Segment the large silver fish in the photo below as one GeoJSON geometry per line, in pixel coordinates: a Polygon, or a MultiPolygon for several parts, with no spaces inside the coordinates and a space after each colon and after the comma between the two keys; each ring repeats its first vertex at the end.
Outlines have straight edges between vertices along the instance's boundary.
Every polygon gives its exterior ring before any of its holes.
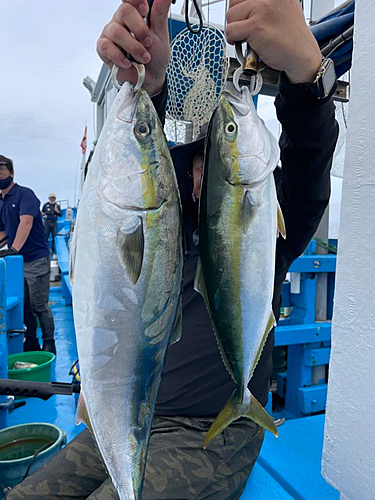
{"type": "Polygon", "coordinates": [[[173,165],[163,130],[148,94],[143,90],[133,93],[131,84],[124,84],[117,96],[101,133],[82,193],[72,249],[73,261],[73,309],[82,380],[82,397],[78,410],[78,419],[87,421],[92,430],[105,465],[121,500],[140,500],[154,406],[168,345],[179,338],[180,296],[182,270],[181,211],[178,190],[173,165]]]}
{"type": "Polygon", "coordinates": [[[200,261],[198,265],[195,288],[202,293],[212,320],[222,358],[237,387],[211,427],[206,437],[204,446],[234,420],[243,416],[251,419],[277,435],[277,430],[272,419],[247,388],[259,359],[269,332],[275,323],[272,307],[275,261],[275,251],[279,220],[280,231],[285,232],[282,217],[277,200],[273,172],[279,158],[279,149],[276,141],[257,114],[248,88],[243,88],[241,96],[233,95],[227,92],[223,95],[211,119],[206,144],[206,152],[200,204],[200,261]]]}

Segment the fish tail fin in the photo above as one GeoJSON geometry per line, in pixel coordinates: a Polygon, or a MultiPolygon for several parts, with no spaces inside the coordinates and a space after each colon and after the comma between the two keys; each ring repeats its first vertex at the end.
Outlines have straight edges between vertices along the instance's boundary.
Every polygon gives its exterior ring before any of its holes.
{"type": "Polygon", "coordinates": [[[253,395],[250,395],[250,399],[248,404],[244,403],[241,397],[239,390],[236,389],[231,396],[211,426],[205,438],[203,448],[205,449],[211,440],[219,434],[229,425],[235,420],[241,417],[246,417],[252,420],[266,430],[270,431],[278,438],[278,431],[272,418],[266,411],[253,395]]]}

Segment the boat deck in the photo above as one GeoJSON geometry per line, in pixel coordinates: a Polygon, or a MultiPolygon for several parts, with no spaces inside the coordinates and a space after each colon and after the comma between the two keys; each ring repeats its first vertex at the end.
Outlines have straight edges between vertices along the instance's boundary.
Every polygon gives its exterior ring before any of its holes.
{"type": "MultiPolygon", "coordinates": [[[[249,479],[241,500],[317,500],[339,500],[339,493],[326,483],[320,473],[320,466],[322,451],[324,427],[324,415],[319,415],[286,421],[279,429],[280,436],[277,440],[270,433],[266,433],[265,441],[259,458],[249,479]]],[[[43,422],[56,424],[66,432],[68,442],[84,429],[83,425],[75,426],[76,396],[62,396],[56,395],[45,401],[29,398],[25,405],[12,411],[9,416],[8,425],[16,425],[22,423],[43,422]]],[[[70,369],[77,357],[76,343],[71,306],[66,306],[61,286],[51,286],[50,303],[55,318],[57,357],[52,370],[52,381],[71,382],[70,369]]]]}

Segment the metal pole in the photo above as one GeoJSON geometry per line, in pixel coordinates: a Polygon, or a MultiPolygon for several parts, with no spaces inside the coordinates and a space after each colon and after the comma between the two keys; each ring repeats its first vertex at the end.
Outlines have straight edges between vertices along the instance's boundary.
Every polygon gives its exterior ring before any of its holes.
{"type": "MultiPolygon", "coordinates": [[[[315,321],[323,321],[327,320],[327,273],[318,273],[317,278],[316,304],[315,311],[315,321]]],[[[329,209],[328,205],[316,232],[314,236],[328,243],[329,214],[329,209]]],[[[316,252],[318,254],[326,254],[329,252],[325,249],[317,245],[316,252]]]]}
{"type": "MultiPolygon", "coordinates": [[[[317,286],[316,293],[315,316],[315,321],[323,321],[327,320],[327,304],[328,286],[327,288],[328,278],[327,273],[317,273],[317,286]]],[[[328,205],[315,234],[316,237],[319,238],[328,243],[329,215],[329,207],[328,205]]],[[[317,366],[312,369],[312,383],[315,385],[325,381],[326,372],[325,374],[325,365],[317,366]]],[[[328,254],[327,250],[317,245],[316,252],[318,254],[328,254]]]]}

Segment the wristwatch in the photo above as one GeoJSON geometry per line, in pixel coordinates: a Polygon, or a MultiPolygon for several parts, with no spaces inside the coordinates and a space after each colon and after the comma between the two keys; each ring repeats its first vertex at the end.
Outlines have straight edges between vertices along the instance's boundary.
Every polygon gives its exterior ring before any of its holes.
{"type": "Polygon", "coordinates": [[[332,60],[328,58],[323,58],[321,65],[318,70],[315,80],[311,83],[306,83],[296,84],[301,88],[317,98],[320,99],[326,98],[330,93],[336,82],[336,75],[335,68],[334,64],[332,60]]]}

